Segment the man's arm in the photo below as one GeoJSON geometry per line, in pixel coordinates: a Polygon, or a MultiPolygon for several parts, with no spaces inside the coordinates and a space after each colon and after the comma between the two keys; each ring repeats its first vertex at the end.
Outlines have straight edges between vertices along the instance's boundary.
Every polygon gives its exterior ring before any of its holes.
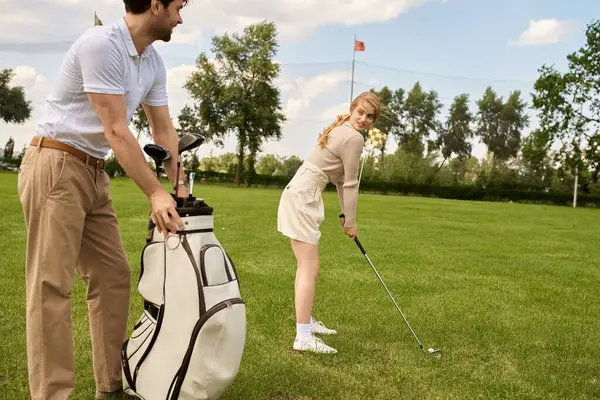
{"type": "MultiPolygon", "coordinates": [[[[178,144],[179,139],[171,119],[168,106],[167,105],[159,106],[151,106],[142,102],[142,105],[147,116],[154,142],[161,145],[171,152],[171,159],[165,162],[165,169],[170,180],[174,185],[177,180],[185,180],[186,173],[183,165],[180,166],[179,177],[176,177],[178,144]]],[[[179,197],[184,197],[188,194],[181,194],[186,188],[179,192],[179,197]]]]}
{"type": "Polygon", "coordinates": [[[124,79],[123,57],[114,42],[106,36],[100,35],[90,37],[80,43],[76,55],[76,60],[80,68],[83,87],[93,108],[101,122],[106,137],[119,162],[127,174],[149,198],[159,189],[160,184],[153,174],[145,159],[137,142],[128,126],[126,112],[124,79]]]}
{"type": "Polygon", "coordinates": [[[128,176],[133,180],[149,198],[156,192],[163,189],[159,182],[148,165],[145,159],[137,141],[128,126],[126,118],[126,107],[123,95],[88,93],[88,97],[104,128],[105,135],[119,163],[123,168],[128,176]]]}
{"type": "MultiPolygon", "coordinates": [[[[168,97],[166,87],[166,79],[167,81],[166,69],[160,57],[155,58],[158,73],[154,80],[153,84],[145,98],[143,99],[142,104],[147,117],[154,142],[163,146],[171,153],[171,159],[165,162],[165,169],[170,181],[174,184],[178,181],[185,181],[185,171],[182,165],[180,165],[179,172],[179,176],[176,176],[177,167],[178,145],[179,139],[171,118],[168,106],[168,97]]],[[[178,185],[178,192],[175,196],[182,197],[188,197],[188,189],[187,185],[178,185]]]]}
{"type": "Polygon", "coordinates": [[[103,35],[89,37],[77,47],[76,60],[79,66],[83,83],[83,88],[87,95],[91,105],[101,122],[104,133],[115,155],[127,174],[140,188],[150,200],[153,220],[157,225],[160,232],[167,234],[169,230],[173,232],[178,228],[182,229],[183,224],[176,210],[176,202],[164,189],[148,165],[136,139],[128,127],[124,94],[125,90],[124,85],[123,56],[111,38],[103,35]],[[174,225],[172,219],[176,219],[174,225]]]}

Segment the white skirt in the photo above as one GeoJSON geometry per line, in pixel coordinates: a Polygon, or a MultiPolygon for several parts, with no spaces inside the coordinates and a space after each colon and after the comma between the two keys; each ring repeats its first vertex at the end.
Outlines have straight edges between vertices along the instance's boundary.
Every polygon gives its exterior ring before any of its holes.
{"type": "Polygon", "coordinates": [[[322,193],[329,181],[327,175],[312,163],[305,161],[300,167],[281,195],[278,211],[278,231],[289,238],[312,244],[318,245],[321,236],[320,227],[324,219],[324,206],[322,198],[322,193]]]}

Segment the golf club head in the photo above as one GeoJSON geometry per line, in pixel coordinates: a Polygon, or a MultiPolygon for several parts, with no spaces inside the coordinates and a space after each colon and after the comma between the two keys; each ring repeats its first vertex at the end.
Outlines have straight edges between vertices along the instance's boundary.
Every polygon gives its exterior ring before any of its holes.
{"type": "Polygon", "coordinates": [[[189,133],[182,136],[179,141],[178,148],[178,153],[181,154],[182,152],[190,150],[198,147],[204,142],[204,138],[200,134],[194,133],[189,133]]]}
{"type": "Polygon", "coordinates": [[[157,162],[160,163],[170,158],[171,156],[170,152],[162,146],[158,144],[151,143],[145,145],[144,148],[145,153],[157,162]]]}
{"type": "Polygon", "coordinates": [[[435,358],[441,358],[442,356],[442,352],[440,349],[436,349],[430,348],[427,350],[427,354],[430,355],[435,358]]]}

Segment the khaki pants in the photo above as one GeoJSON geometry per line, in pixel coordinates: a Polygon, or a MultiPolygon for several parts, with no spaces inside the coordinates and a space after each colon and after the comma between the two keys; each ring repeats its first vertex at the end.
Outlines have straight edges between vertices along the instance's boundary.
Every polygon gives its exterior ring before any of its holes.
{"type": "Polygon", "coordinates": [[[116,217],[109,195],[109,177],[104,171],[92,165],[88,165],[66,151],[30,146],[24,156],[19,174],[18,191],[23,209],[27,231],[26,276],[26,302],[27,352],[31,400],[66,400],[74,389],[74,362],[71,317],[71,293],[76,270],[86,284],[92,347],[93,366],[97,390],[108,392],[122,388],[120,352],[122,344],[126,338],[130,289],[130,271],[121,240],[116,217]]]}

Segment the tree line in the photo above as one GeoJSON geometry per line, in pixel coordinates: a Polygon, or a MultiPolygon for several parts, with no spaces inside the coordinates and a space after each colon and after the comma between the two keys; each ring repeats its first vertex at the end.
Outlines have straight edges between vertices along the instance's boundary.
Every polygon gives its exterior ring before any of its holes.
{"type": "MultiPolygon", "coordinates": [[[[542,65],[530,97],[516,89],[503,98],[490,85],[474,103],[468,93],[457,93],[447,111],[447,117],[441,118],[443,106],[435,89],[426,90],[417,80],[411,88],[390,88],[370,89],[382,99],[383,113],[375,127],[387,135],[387,141],[366,156],[362,179],[366,182],[383,182],[389,187],[392,182],[425,185],[465,185],[518,187],[543,192],[568,192],[575,182],[584,194],[595,194],[600,170],[600,135],[597,130],[600,119],[600,104],[598,93],[600,80],[600,23],[594,19],[586,28],[585,41],[579,49],[567,55],[568,70],[560,73],[553,65],[542,65]],[[487,156],[480,160],[473,157],[472,143],[477,141],[486,145],[487,156]],[[525,130],[530,126],[527,110],[532,110],[539,116],[540,126],[526,135],[525,130]],[[392,139],[399,145],[393,154],[388,151],[392,139]]],[[[238,141],[236,151],[218,158],[188,159],[191,169],[233,175],[234,184],[250,183],[259,176],[287,176],[301,160],[297,157],[284,159],[271,155],[260,155],[265,141],[281,139],[285,119],[276,82],[281,67],[274,60],[278,50],[277,31],[274,23],[265,21],[247,26],[242,32],[212,37],[212,59],[204,52],[197,57],[194,70],[184,84],[190,99],[177,117],[180,132],[195,131],[204,133],[208,142],[220,148],[227,136],[234,135],[238,141]]],[[[21,88],[8,88],[11,70],[6,70],[0,77],[0,118],[7,122],[20,123],[29,117],[31,109],[21,88]]],[[[138,135],[149,135],[148,121],[141,106],[130,123],[138,135]]]]}
{"type": "MultiPolygon", "coordinates": [[[[474,104],[468,93],[459,93],[450,105],[445,120],[441,118],[443,105],[435,89],[425,90],[418,80],[411,88],[391,88],[371,89],[382,99],[383,114],[374,127],[387,134],[387,140],[366,158],[363,180],[374,182],[403,182],[407,184],[500,186],[547,192],[569,192],[578,178],[578,189],[584,194],[597,194],[598,173],[600,166],[598,123],[600,119],[600,104],[597,91],[600,86],[600,23],[594,20],[586,28],[586,42],[576,51],[567,55],[569,67],[564,74],[551,65],[542,65],[530,97],[518,90],[512,91],[504,99],[490,85],[474,104]],[[486,146],[487,156],[480,160],[473,157],[472,144],[478,140],[486,146]],[[524,134],[530,123],[528,110],[533,110],[541,120],[539,128],[524,134]],[[397,152],[389,153],[390,139],[398,144],[397,152]]],[[[234,183],[251,182],[257,175],[283,176],[291,169],[280,166],[289,161],[269,154],[257,157],[264,142],[281,137],[281,125],[285,121],[275,83],[280,68],[272,59],[277,53],[276,28],[273,23],[264,22],[248,26],[241,34],[214,36],[212,40],[212,61],[205,52],[198,57],[195,70],[185,84],[191,101],[179,114],[179,122],[183,129],[206,131],[209,141],[219,146],[227,135],[234,134],[238,143],[235,159],[231,153],[220,157],[228,160],[227,171],[216,167],[218,158],[195,161],[201,171],[235,174],[234,183]]]]}

